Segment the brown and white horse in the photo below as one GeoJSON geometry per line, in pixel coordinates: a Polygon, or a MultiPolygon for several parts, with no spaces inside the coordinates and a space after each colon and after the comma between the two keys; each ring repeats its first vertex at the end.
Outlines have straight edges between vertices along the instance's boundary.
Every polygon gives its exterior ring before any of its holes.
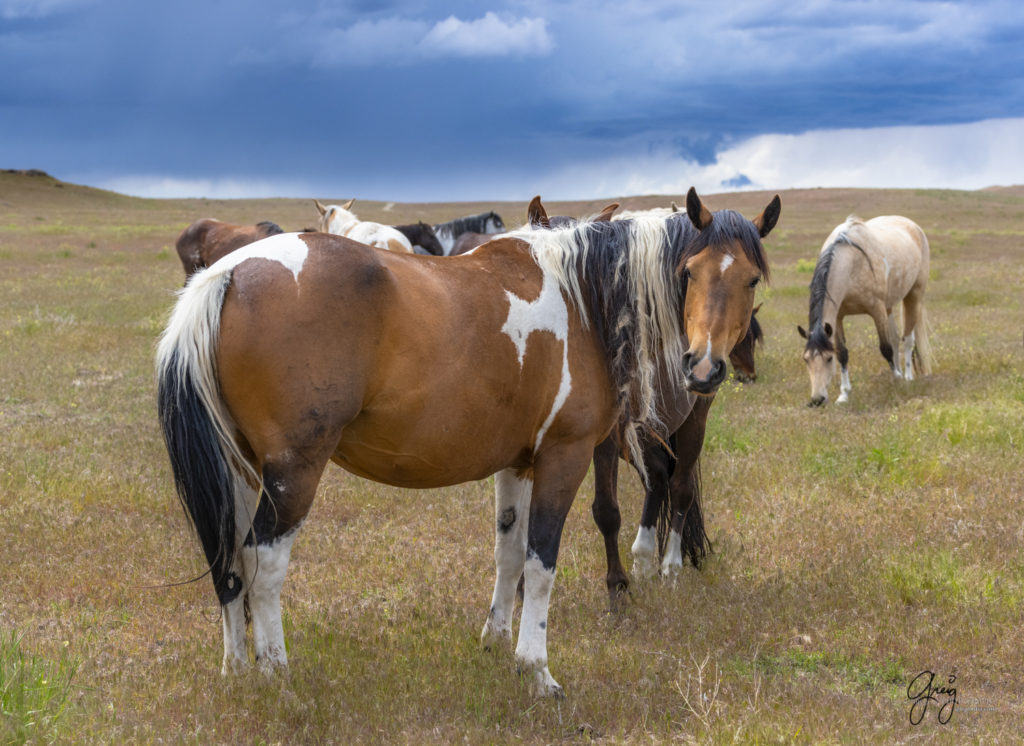
{"type": "Polygon", "coordinates": [[[811,385],[810,407],[827,403],[829,384],[835,373],[838,361],[841,376],[839,403],[847,402],[851,389],[843,318],[852,314],[869,314],[874,321],[881,351],[895,378],[913,379],[915,373],[926,375],[931,373],[932,360],[924,304],[930,261],[929,243],[922,229],[910,219],[900,216],[882,216],[866,221],[851,215],[831,232],[820,251],[810,286],[809,329],[798,326],[798,332],[806,341],[803,358],[807,366],[811,385]],[[903,310],[903,360],[900,359],[900,337],[894,313],[901,302],[903,310]]]}
{"type": "Polygon", "coordinates": [[[322,232],[343,236],[364,244],[396,252],[414,253],[412,243],[404,234],[393,227],[375,222],[359,220],[349,209],[354,202],[354,198],[342,205],[331,205],[325,206],[315,199],[314,203],[320,215],[318,229],[322,232]]]}
{"type": "Polygon", "coordinates": [[[658,372],[708,394],[719,384],[722,361],[746,325],[721,312],[730,288],[738,287],[749,305],[762,270],[742,249],[755,226],[712,215],[700,206],[701,230],[695,238],[679,218],[593,223],[557,231],[523,231],[491,241],[470,255],[449,259],[392,253],[327,234],[282,234],[235,252],[198,275],[183,289],[157,350],[158,410],[179,496],[203,547],[223,614],[225,674],[247,666],[245,605],[251,612],[256,661],[263,667],[287,664],[279,599],[292,546],[328,460],[359,476],[402,487],[439,487],[496,475],[495,589],[481,638],[486,646],[510,637],[517,583],[524,577],[524,599],[515,658],[539,695],[562,693],[548,670],[547,617],[563,523],[595,450],[616,425],[639,462],[639,431],[660,426],[655,384],[658,372]],[[695,346],[683,345],[683,324],[695,346]]]}
{"type": "Polygon", "coordinates": [[[239,225],[227,223],[211,218],[196,220],[182,232],[176,243],[176,249],[184,268],[186,280],[199,270],[212,264],[232,251],[266,237],[282,233],[282,229],[273,222],[265,221],[252,225],[239,225]]]}

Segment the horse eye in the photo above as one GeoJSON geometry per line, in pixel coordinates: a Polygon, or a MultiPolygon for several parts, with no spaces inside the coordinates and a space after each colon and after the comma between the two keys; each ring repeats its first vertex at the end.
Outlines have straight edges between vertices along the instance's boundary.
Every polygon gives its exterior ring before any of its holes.
{"type": "Polygon", "coordinates": [[[692,275],[688,267],[684,266],[682,270],[681,275],[682,279],[687,280],[692,279],[692,275]]]}
{"type": "Polygon", "coordinates": [[[831,363],[833,359],[833,357],[832,355],[828,355],[827,357],[826,355],[825,362],[827,363],[831,363]]]}
{"type": "Polygon", "coordinates": [[[757,277],[752,280],[749,285],[750,288],[755,288],[758,284],[759,283],[761,278],[757,277]]]}

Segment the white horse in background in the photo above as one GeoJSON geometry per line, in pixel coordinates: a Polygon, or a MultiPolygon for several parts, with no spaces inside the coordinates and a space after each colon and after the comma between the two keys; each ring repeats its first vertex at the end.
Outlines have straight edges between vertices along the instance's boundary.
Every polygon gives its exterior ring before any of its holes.
{"type": "Polygon", "coordinates": [[[325,206],[314,198],[314,202],[320,214],[318,229],[322,232],[343,236],[361,243],[397,252],[414,253],[411,242],[405,235],[393,227],[370,221],[361,221],[349,210],[354,202],[354,198],[343,205],[331,205],[325,206]]]}

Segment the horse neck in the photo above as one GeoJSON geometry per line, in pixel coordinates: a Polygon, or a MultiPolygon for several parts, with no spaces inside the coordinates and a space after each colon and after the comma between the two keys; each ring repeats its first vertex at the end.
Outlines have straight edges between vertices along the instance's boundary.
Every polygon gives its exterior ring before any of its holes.
{"type": "Polygon", "coordinates": [[[346,211],[338,211],[328,226],[328,232],[343,236],[360,222],[353,214],[346,211]]]}
{"type": "Polygon", "coordinates": [[[820,299],[817,307],[811,306],[809,324],[812,329],[819,324],[823,325],[827,323],[835,326],[839,309],[850,288],[851,272],[856,261],[854,254],[859,253],[857,249],[842,241],[835,243],[829,250],[833,252],[832,259],[824,280],[825,290],[820,299]]]}

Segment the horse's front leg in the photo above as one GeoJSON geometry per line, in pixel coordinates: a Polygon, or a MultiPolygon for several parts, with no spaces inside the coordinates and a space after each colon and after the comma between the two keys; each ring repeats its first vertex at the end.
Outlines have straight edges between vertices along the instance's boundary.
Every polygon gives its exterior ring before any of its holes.
{"type": "Polygon", "coordinates": [[[890,309],[885,308],[884,303],[880,302],[869,312],[875,324],[879,340],[879,346],[880,352],[889,365],[894,378],[902,378],[896,359],[898,351],[893,347],[898,344],[898,337],[894,332],[895,326],[890,309]]]}
{"type": "Polygon", "coordinates": [[[532,677],[532,687],[535,694],[541,696],[563,696],[563,689],[551,675],[548,668],[547,639],[548,613],[562,529],[576,492],[585,475],[593,453],[592,444],[579,443],[552,447],[537,458],[534,470],[535,481],[530,506],[526,559],[524,565],[524,592],[523,607],[515,656],[522,674],[532,677]]]}
{"type": "Polygon", "coordinates": [[[517,587],[523,572],[527,546],[527,530],[530,518],[529,512],[533,483],[527,474],[520,475],[509,469],[495,474],[495,513],[496,517],[494,554],[496,570],[496,577],[490,610],[481,635],[481,643],[488,648],[503,642],[511,642],[511,624],[517,587]]]}
{"type": "Polygon", "coordinates": [[[619,459],[618,448],[613,438],[609,437],[594,450],[593,457],[595,487],[592,514],[596,523],[604,538],[607,569],[606,582],[612,611],[616,608],[619,600],[628,588],[629,580],[621,561],[618,544],[619,533],[621,526],[621,514],[617,498],[618,463],[619,459]]]}
{"type": "Polygon", "coordinates": [[[701,489],[699,459],[703,447],[707,418],[715,396],[698,397],[694,404],[693,409],[673,436],[672,443],[676,456],[676,461],[670,477],[668,490],[671,503],[671,518],[666,549],[661,568],[662,575],[671,575],[681,571],[685,558],[689,558],[692,565],[698,568],[709,548],[701,503],[701,489]]]}
{"type": "Polygon", "coordinates": [[[849,396],[852,389],[849,372],[849,353],[846,343],[845,332],[843,322],[843,316],[838,316],[836,324],[836,353],[841,372],[840,393],[836,403],[845,403],[849,401],[849,396]]]}
{"type": "Polygon", "coordinates": [[[646,443],[643,449],[642,455],[647,476],[643,508],[636,538],[631,548],[634,574],[642,578],[650,578],[657,574],[659,545],[658,534],[658,525],[664,522],[669,500],[668,489],[668,476],[671,470],[671,455],[659,444],[646,443]]]}

